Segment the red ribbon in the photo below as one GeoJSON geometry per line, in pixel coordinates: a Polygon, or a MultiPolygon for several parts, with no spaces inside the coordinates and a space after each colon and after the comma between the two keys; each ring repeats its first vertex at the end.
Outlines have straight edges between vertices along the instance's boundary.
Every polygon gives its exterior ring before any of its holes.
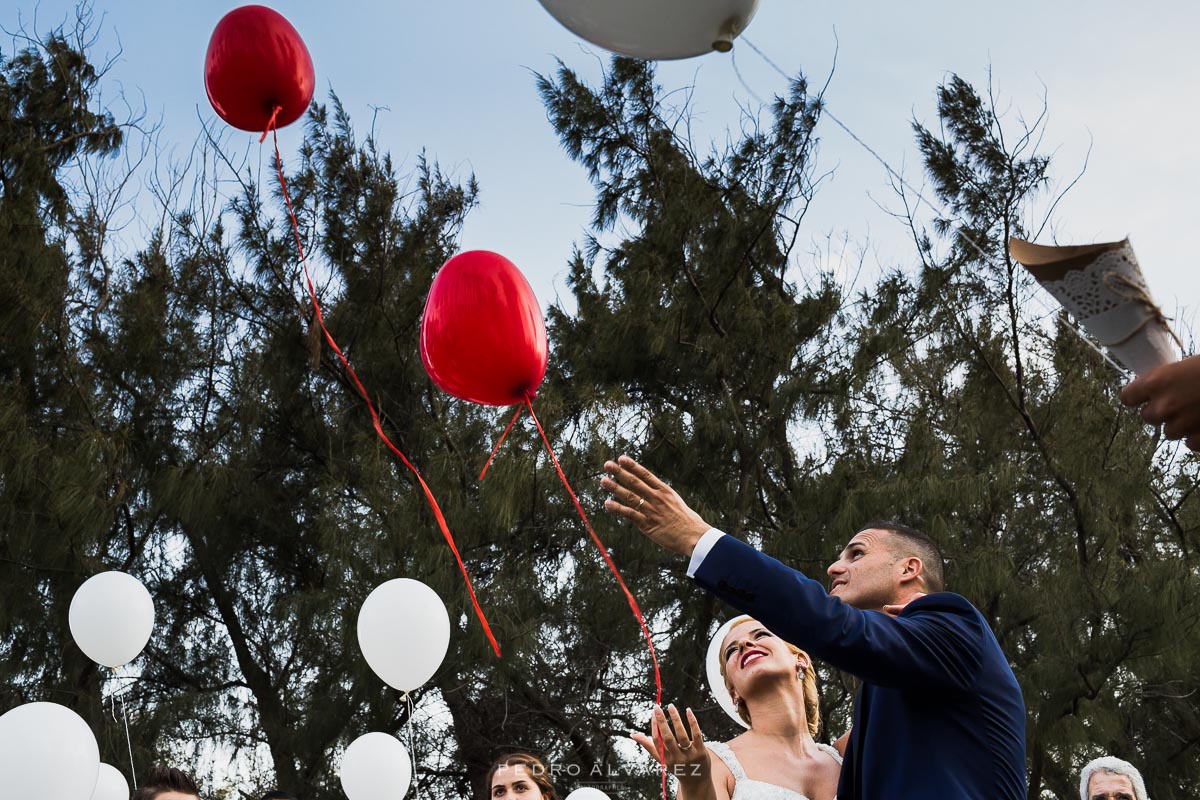
{"type": "MultiPolygon", "coordinates": [[[[283,106],[276,105],[273,109],[272,113],[262,134],[259,141],[260,144],[264,142],[268,134],[276,131],[276,122],[279,114],[282,110],[283,106]]],[[[276,154],[278,155],[277,141],[276,143],[276,154]]],[[[301,248],[302,257],[303,259],[303,252],[301,248]]],[[[289,211],[290,209],[290,200],[289,202],[289,211]]],[[[286,195],[286,187],[285,192],[286,195]]]]}
{"type": "MultiPolygon", "coordinates": [[[[650,632],[635,598],[625,583],[608,551],[594,530],[579,500],[568,482],[548,439],[534,411],[531,398],[527,397],[525,402],[544,443],[559,477],[569,494],[588,533],[598,549],[624,594],[641,628],[652,660],[656,690],[656,706],[660,706],[662,698],[662,686],[660,670],[650,632]]],[[[664,754],[665,746],[660,732],[657,738],[660,752],[660,766],[663,798],[666,800],[666,768],[664,754]]]]}
{"type": "Polygon", "coordinates": [[[465,581],[468,592],[477,617],[481,622],[486,635],[497,656],[502,654],[488,622],[478,602],[471,580],[443,514],[431,491],[418,470],[392,442],[383,430],[379,416],[365,388],[325,325],[322,313],[309,272],[300,233],[285,179],[277,138],[275,120],[282,107],[276,106],[260,142],[270,133],[273,137],[278,175],[293,229],[307,286],[318,323],[330,347],[336,354],[365,402],[370,413],[375,431],[386,445],[416,477],[434,514],[440,529],[454,556],[465,581]]]}
{"type": "Polygon", "coordinates": [[[517,409],[510,422],[497,442],[479,476],[479,481],[483,480],[491,464],[510,431],[524,409],[524,405],[518,405],[517,409]]]}

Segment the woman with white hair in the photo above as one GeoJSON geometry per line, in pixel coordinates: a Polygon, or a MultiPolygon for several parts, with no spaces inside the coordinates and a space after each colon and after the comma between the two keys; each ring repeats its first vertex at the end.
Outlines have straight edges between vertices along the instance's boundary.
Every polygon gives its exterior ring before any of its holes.
{"type": "Polygon", "coordinates": [[[752,617],[738,617],[723,625],[710,643],[707,667],[710,686],[723,709],[748,730],[726,743],[706,743],[693,713],[688,708],[686,724],[674,707],[669,707],[670,721],[661,709],[656,709],[649,736],[638,732],[632,736],[650,753],[658,758],[658,736],[662,737],[666,766],[679,780],[679,800],[835,800],[842,758],[832,747],[813,741],[820,725],[815,670],[807,654],[779,638],[752,617]]]}
{"type": "Polygon", "coordinates": [[[1095,759],[1085,766],[1081,775],[1080,790],[1081,800],[1148,800],[1145,784],[1139,771],[1130,763],[1114,757],[1108,756],[1095,759]]]}

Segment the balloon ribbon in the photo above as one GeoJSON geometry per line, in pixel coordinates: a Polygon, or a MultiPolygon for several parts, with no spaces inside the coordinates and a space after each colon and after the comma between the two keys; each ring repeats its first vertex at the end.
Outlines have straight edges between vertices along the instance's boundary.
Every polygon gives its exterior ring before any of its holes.
{"type": "Polygon", "coordinates": [[[479,481],[483,480],[491,464],[510,431],[524,409],[524,405],[518,405],[515,413],[493,449],[479,476],[479,481]]]}
{"type": "MultiPolygon", "coordinates": [[[[652,660],[656,690],[655,706],[660,706],[662,699],[662,685],[660,671],[656,653],[647,624],[634,596],[627,586],[610,554],[594,530],[580,502],[569,483],[561,467],[549,440],[534,411],[531,398],[527,396],[525,402],[544,443],[559,477],[571,498],[586,529],[623,592],[641,628],[652,660]]],[[[660,767],[663,799],[666,800],[667,775],[664,754],[664,744],[660,732],[658,739],[660,754],[660,767]]],[[[509,429],[517,418],[515,414],[509,429]]]]}
{"type": "Polygon", "coordinates": [[[434,514],[439,527],[454,556],[465,581],[472,605],[488,639],[497,656],[501,656],[501,651],[475,593],[470,577],[442,512],[430,489],[417,469],[383,431],[380,418],[364,386],[325,325],[322,312],[309,271],[297,221],[287,187],[274,123],[280,107],[277,106],[263,136],[269,131],[273,135],[277,172],[292,225],[309,294],[313,304],[315,317],[330,347],[336,354],[367,406],[373,423],[374,430],[385,444],[413,474],[419,483],[434,514]]]}

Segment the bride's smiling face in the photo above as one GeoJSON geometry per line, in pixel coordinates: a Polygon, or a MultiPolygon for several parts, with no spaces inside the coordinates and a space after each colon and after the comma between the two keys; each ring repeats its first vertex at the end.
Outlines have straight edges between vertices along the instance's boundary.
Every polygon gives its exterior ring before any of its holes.
{"type": "Polygon", "coordinates": [[[781,674],[796,678],[797,656],[793,654],[784,641],[773,634],[760,623],[754,620],[748,620],[731,629],[722,642],[722,659],[727,679],[737,694],[742,694],[749,681],[766,674],[781,674]]]}

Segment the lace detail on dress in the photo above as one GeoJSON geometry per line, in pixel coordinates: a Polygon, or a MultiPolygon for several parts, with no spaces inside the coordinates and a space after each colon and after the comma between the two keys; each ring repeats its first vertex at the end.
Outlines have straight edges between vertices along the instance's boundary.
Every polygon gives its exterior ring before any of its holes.
{"type": "Polygon", "coordinates": [[[817,747],[831,756],[840,767],[843,763],[843,758],[839,752],[833,746],[821,743],[816,743],[817,747]]]}
{"type": "MultiPolygon", "coordinates": [[[[748,778],[744,769],[727,743],[707,743],[708,748],[724,762],[734,777],[735,785],[731,800],[809,800],[806,796],[788,788],[769,783],[748,778]]],[[[828,745],[818,744],[819,748],[833,757],[840,766],[842,759],[835,749],[828,745]]]]}
{"type": "Polygon", "coordinates": [[[746,773],[730,747],[725,743],[712,742],[707,744],[708,748],[722,760],[729,769],[735,780],[735,782],[747,779],[746,773]]]}

